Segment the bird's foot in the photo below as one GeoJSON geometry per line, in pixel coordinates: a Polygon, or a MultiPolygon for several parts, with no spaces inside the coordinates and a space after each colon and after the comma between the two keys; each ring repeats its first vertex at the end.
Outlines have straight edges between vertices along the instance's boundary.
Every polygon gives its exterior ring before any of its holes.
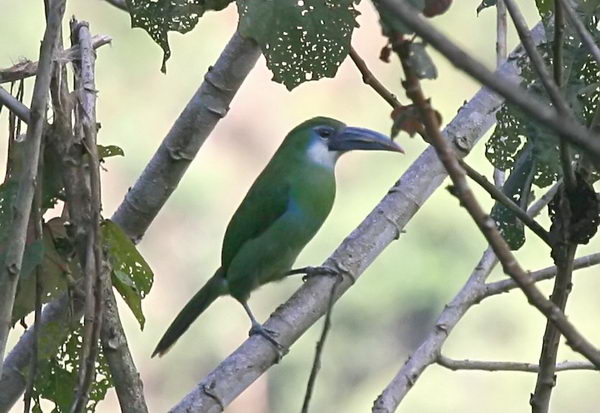
{"type": "Polygon", "coordinates": [[[315,276],[319,276],[323,275],[328,276],[338,276],[339,272],[332,268],[324,266],[319,266],[315,267],[310,266],[301,268],[297,269],[294,269],[288,272],[287,275],[300,274],[304,274],[302,280],[304,281],[315,276]]]}
{"type": "Polygon", "coordinates": [[[276,363],[279,363],[283,357],[288,353],[288,349],[275,340],[279,335],[278,333],[272,330],[265,328],[262,324],[258,323],[253,323],[251,328],[249,332],[249,336],[259,335],[266,339],[270,343],[271,343],[277,352],[277,356],[276,363]]]}

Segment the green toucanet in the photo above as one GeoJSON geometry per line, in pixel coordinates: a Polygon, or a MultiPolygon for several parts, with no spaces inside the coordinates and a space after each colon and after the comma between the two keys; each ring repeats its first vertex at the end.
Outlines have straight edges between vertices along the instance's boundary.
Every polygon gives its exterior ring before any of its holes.
{"type": "Polygon", "coordinates": [[[251,291],[266,283],[284,278],[290,270],[295,260],[304,247],[313,237],[326,219],[333,205],[336,188],[334,169],[337,160],[341,154],[351,150],[380,150],[402,152],[401,148],[387,137],[371,130],[351,127],[331,118],[317,117],[300,124],[289,133],[271,160],[255,181],[230,221],[224,237],[221,258],[221,266],[207,282],[191,299],[173,321],[158,344],[152,355],[163,355],[188,328],[195,319],[219,296],[229,294],[241,303],[251,320],[253,332],[265,333],[252,314],[247,304],[251,291]]]}

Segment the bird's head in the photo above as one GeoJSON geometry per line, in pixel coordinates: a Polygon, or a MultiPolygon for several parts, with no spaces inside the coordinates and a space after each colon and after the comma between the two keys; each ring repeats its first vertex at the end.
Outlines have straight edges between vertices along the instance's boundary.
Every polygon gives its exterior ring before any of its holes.
{"type": "Polygon", "coordinates": [[[302,143],[307,154],[312,160],[325,166],[333,167],[338,158],[344,153],[354,150],[380,150],[404,153],[402,148],[385,135],[368,129],[347,126],[343,123],[334,119],[325,117],[316,117],[305,122],[296,127],[289,135],[301,137],[302,143]]]}

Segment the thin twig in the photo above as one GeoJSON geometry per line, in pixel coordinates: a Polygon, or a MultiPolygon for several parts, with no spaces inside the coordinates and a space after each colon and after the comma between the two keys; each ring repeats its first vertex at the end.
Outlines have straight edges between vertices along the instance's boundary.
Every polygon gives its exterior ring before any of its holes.
{"type": "MultiPolygon", "coordinates": [[[[496,5],[496,10],[497,14],[496,19],[496,67],[498,67],[505,61],[507,54],[507,15],[506,6],[503,0],[497,0],[496,5]]],[[[494,184],[500,188],[504,185],[505,179],[505,171],[495,168],[494,169],[493,176],[494,184]]]]}
{"type": "Polygon", "coordinates": [[[332,287],[327,311],[325,317],[322,331],[316,347],[315,355],[311,369],[303,403],[301,413],[308,413],[310,402],[317,376],[321,366],[321,357],[323,350],[331,324],[331,316],[334,304],[335,303],[336,291],[343,277],[340,273],[337,277],[335,282],[332,287]]]}
{"type": "Polygon", "coordinates": [[[86,312],[84,320],[84,334],[82,346],[82,355],[80,359],[80,370],[78,390],[70,412],[81,412],[87,403],[89,387],[95,374],[95,367],[101,328],[103,320],[103,264],[102,242],[100,233],[101,207],[101,187],[99,171],[100,167],[97,149],[96,99],[95,76],[95,53],[92,46],[88,23],[72,19],[70,25],[74,42],[79,44],[80,58],[75,66],[76,78],[75,88],[79,97],[78,113],[76,125],[76,133],[83,133],[82,142],[88,156],[89,189],[90,215],[86,223],[87,240],[85,268],[86,302],[86,312]]]}
{"type": "Polygon", "coordinates": [[[25,143],[25,155],[28,162],[24,167],[19,180],[19,187],[13,209],[13,217],[8,236],[11,241],[7,246],[4,263],[0,270],[0,374],[1,376],[7,339],[11,323],[13,306],[25,248],[26,236],[40,157],[40,147],[46,116],[46,109],[51,73],[52,57],[65,8],[65,0],[53,0],[46,28],[40,49],[40,64],[34,87],[31,106],[31,121],[27,131],[25,143]]]}
{"type": "Polygon", "coordinates": [[[482,175],[474,169],[463,160],[458,160],[461,166],[469,177],[477,183],[494,199],[503,205],[509,210],[514,213],[517,218],[549,246],[552,247],[552,244],[548,232],[536,221],[522,209],[500,189],[490,182],[482,175]]]}
{"type": "MultiPolygon", "coordinates": [[[[518,286],[513,279],[506,279],[486,284],[485,289],[481,296],[481,299],[504,293],[519,287],[518,286]]],[[[600,264],[600,253],[596,253],[574,259],[573,270],[581,269],[600,264]]],[[[530,276],[534,282],[550,279],[556,276],[557,272],[557,266],[551,266],[530,273],[530,276]]]]}
{"type": "MultiPolygon", "coordinates": [[[[534,363],[520,362],[487,361],[477,360],[460,360],[452,359],[443,355],[439,355],[436,361],[438,365],[454,371],[461,370],[473,370],[494,372],[499,371],[525,372],[536,373],[539,371],[539,365],[534,363]]],[[[586,361],[567,361],[556,364],[554,370],[557,371],[592,370],[596,371],[599,369],[591,363],[586,361]]]]}
{"type": "MultiPolygon", "coordinates": [[[[42,263],[39,263],[34,270],[35,283],[34,300],[34,316],[33,337],[31,349],[31,358],[29,366],[29,374],[27,377],[27,385],[24,396],[24,413],[29,413],[31,408],[31,404],[38,367],[39,353],[40,322],[41,318],[42,296],[43,291],[42,284],[42,278],[43,274],[42,267],[42,263]]],[[[42,210],[42,200],[44,160],[41,155],[38,167],[38,173],[31,213],[31,226],[34,232],[34,237],[37,242],[43,243],[42,210]]],[[[45,144],[44,139],[42,139],[40,151],[43,155],[45,144]]]]}
{"type": "MultiPolygon", "coordinates": [[[[398,235],[418,210],[441,184],[447,176],[433,149],[429,146],[403,174],[382,200],[353,232],[340,244],[322,266],[348,270],[354,278],[359,278],[371,263],[398,235]]],[[[263,341],[249,338],[192,389],[171,411],[175,413],[193,411],[198,413],[211,411],[219,407],[214,397],[208,396],[203,389],[208,388],[226,406],[273,364],[275,359],[272,347],[263,341]]],[[[279,333],[278,341],[287,347],[295,341],[326,312],[333,281],[328,277],[315,277],[310,279],[285,303],[276,310],[265,324],[266,327],[279,333]]],[[[495,114],[503,100],[487,88],[482,88],[461,109],[452,121],[447,124],[444,133],[449,142],[454,143],[460,136],[462,153],[466,154],[470,149],[495,122],[495,114]]],[[[514,82],[519,79],[517,62],[523,51],[519,47],[499,71],[507,78],[514,82]]],[[[343,282],[338,289],[338,296],[350,289],[350,282],[343,282]]],[[[536,31],[541,41],[543,37],[543,26],[539,25],[536,31]]]]}
{"type": "MultiPolygon", "coordinates": [[[[24,60],[8,68],[0,69],[0,83],[12,82],[35,76],[37,72],[38,62],[33,62],[29,60],[24,60]]],[[[55,54],[53,61],[70,62],[79,58],[80,51],[78,44],[72,47],[55,54]]],[[[112,39],[110,36],[104,35],[95,35],[92,39],[92,47],[96,49],[104,45],[111,43],[112,39]]]]}
{"type": "MultiPolygon", "coordinates": [[[[515,280],[526,296],[529,302],[557,326],[572,348],[583,355],[600,368],[600,351],[591,344],[568,320],[562,311],[553,303],[545,298],[544,294],[536,287],[526,271],[522,269],[505,241],[491,219],[480,206],[468,185],[465,173],[458,162],[457,157],[451,147],[441,134],[437,117],[429,102],[425,97],[421,88],[420,83],[407,61],[408,55],[408,45],[405,41],[395,47],[399,54],[406,77],[405,86],[408,96],[419,109],[426,128],[427,133],[441,161],[448,172],[454,186],[454,193],[460,200],[462,205],[469,213],[493,249],[501,264],[505,273],[515,280]]],[[[404,3],[393,3],[397,6],[404,3]]]]}
{"type": "Polygon", "coordinates": [[[600,49],[592,36],[578,16],[575,10],[575,6],[571,0],[558,0],[562,7],[566,15],[578,34],[582,42],[588,49],[599,67],[600,67],[600,49]]]}
{"type": "Polygon", "coordinates": [[[393,15],[401,19],[405,25],[415,32],[450,61],[454,65],[523,110],[527,114],[539,122],[556,131],[574,144],[589,152],[595,159],[600,159],[600,139],[577,122],[558,115],[557,111],[548,105],[539,101],[539,97],[525,91],[516,84],[494,74],[481,63],[473,58],[437,30],[433,26],[417,15],[414,7],[407,2],[390,0],[380,0],[387,10],[393,15]]]}
{"type": "MultiPolygon", "coordinates": [[[[553,291],[550,299],[561,311],[565,312],[568,297],[572,287],[571,283],[573,267],[573,261],[576,253],[577,245],[569,240],[570,224],[572,213],[570,195],[575,191],[577,184],[573,162],[573,157],[570,145],[562,138],[559,142],[560,159],[563,175],[564,186],[561,190],[556,207],[557,219],[563,222],[559,232],[560,240],[554,243],[552,253],[557,269],[553,291]]],[[[556,327],[548,319],[543,337],[539,362],[540,366],[534,392],[529,400],[533,413],[548,413],[552,391],[556,383],[555,370],[558,350],[561,336],[556,327]]],[[[563,80],[563,53],[565,30],[563,11],[560,2],[554,2],[554,13],[553,66],[554,81],[558,88],[562,88],[563,80]]],[[[559,107],[559,113],[565,110],[559,107]]]]}
{"type": "Polygon", "coordinates": [[[365,61],[360,56],[356,50],[351,45],[350,52],[350,57],[362,75],[363,82],[368,85],[376,92],[387,102],[394,108],[402,106],[394,94],[391,93],[374,75],[367,66],[365,61]]]}

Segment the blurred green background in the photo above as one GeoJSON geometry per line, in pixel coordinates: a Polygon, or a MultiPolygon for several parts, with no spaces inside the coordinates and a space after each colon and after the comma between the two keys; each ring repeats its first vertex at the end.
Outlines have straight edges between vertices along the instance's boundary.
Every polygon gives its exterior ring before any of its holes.
{"type": "MultiPolygon", "coordinates": [[[[180,308],[219,265],[220,245],[227,222],[251,184],[290,128],[314,115],[330,115],[351,124],[388,132],[390,125],[390,107],[364,84],[349,58],[342,65],[336,78],[303,84],[291,93],[279,84],[274,84],[262,58],[235,98],[228,115],[218,124],[180,185],[138,246],[155,272],[155,285],[144,303],[147,324],[143,333],[125,305],[121,313],[151,411],[166,411],[245,339],[249,325],[241,307],[230,298],[218,300],[163,359],[149,359],[152,348],[180,308]]],[[[383,253],[335,308],[333,323],[311,411],[368,412],[374,400],[431,327],[437,315],[460,287],[485,249],[483,238],[453,197],[443,189],[435,194],[408,225],[404,234],[383,253]]],[[[122,146],[127,157],[109,159],[102,177],[104,216],[111,215],[202,80],[207,67],[214,62],[235,29],[238,14],[233,4],[222,12],[205,14],[196,29],[187,35],[170,34],[173,55],[166,75],[159,73],[162,52],[141,29],[131,30],[128,15],[100,0],[70,0],[65,15],[89,21],[92,32],[110,35],[114,43],[97,51],[98,120],[103,124],[98,137],[101,143],[122,146]]],[[[356,153],[345,156],[338,166],[338,193],[335,207],[324,227],[301,255],[296,266],[319,265],[372,208],[427,145],[418,138],[399,137],[407,153],[404,157],[383,153],[356,153]]],[[[449,339],[443,353],[456,358],[527,361],[537,362],[545,322],[517,291],[485,301],[471,310],[449,339]]],[[[427,370],[401,405],[398,412],[529,412],[528,400],[536,375],[523,373],[451,372],[435,365],[427,370]]],[[[288,356],[241,395],[227,411],[253,413],[299,411],[321,323],[296,342],[288,356]]],[[[24,57],[36,60],[44,26],[42,1],[0,0],[0,67],[8,67],[24,57]]],[[[435,19],[436,26],[489,66],[494,67],[495,13],[491,8],[476,17],[477,0],[457,1],[446,15],[435,19]]],[[[361,28],[356,29],[352,43],[380,79],[398,94],[402,72],[395,58],[387,65],[377,59],[384,42],[370,1],[359,4],[361,28]]],[[[594,372],[560,372],[552,406],[552,412],[596,412],[600,410],[600,377],[594,372]]],[[[435,53],[440,78],[424,84],[445,121],[450,121],[460,107],[479,87],[435,53]]],[[[577,272],[568,312],[571,320],[594,342],[600,343],[598,323],[600,280],[593,269],[577,272]]],[[[299,278],[267,286],[254,293],[250,302],[256,314],[263,320],[301,284],[299,278]]],[[[551,264],[548,248],[528,234],[529,242],[518,254],[524,267],[533,270],[551,264]]],[[[481,143],[469,157],[470,162],[491,177],[481,143]]],[[[0,116],[0,160],[4,166],[7,135],[7,115],[0,116]]],[[[97,411],[112,412],[119,408],[113,391],[97,411]]],[[[523,6],[531,25],[538,20],[532,0],[523,6]]],[[[578,358],[563,345],[558,360],[578,358]]],[[[581,249],[580,254],[598,250],[598,241],[581,249]]],[[[477,191],[482,203],[491,208],[487,195],[477,191]]],[[[10,340],[13,344],[22,330],[17,327],[10,340]]],[[[510,31],[509,50],[517,43],[510,31]]]]}

